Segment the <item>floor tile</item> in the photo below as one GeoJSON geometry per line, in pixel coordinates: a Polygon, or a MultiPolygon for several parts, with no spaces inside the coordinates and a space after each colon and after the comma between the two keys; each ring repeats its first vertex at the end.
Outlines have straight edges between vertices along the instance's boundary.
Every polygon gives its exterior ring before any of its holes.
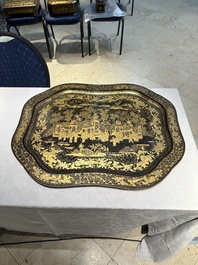
{"type": "Polygon", "coordinates": [[[139,263],[135,257],[134,256],[135,251],[138,244],[139,243],[134,242],[124,241],[124,242],[113,257],[114,260],[120,265],[127,265],[131,264],[135,265],[139,265],[139,263]]]}
{"type": "Polygon", "coordinates": [[[84,74],[91,77],[92,79],[96,79],[103,75],[104,74],[110,69],[114,66],[114,64],[113,62],[105,61],[100,60],[100,57],[98,57],[95,61],[89,62],[82,64],[77,64],[73,66],[75,69],[84,74]]]}
{"type": "Polygon", "coordinates": [[[161,1],[153,0],[152,0],[149,2],[149,6],[147,2],[148,1],[143,1],[140,3],[139,4],[140,6],[148,8],[154,11],[156,11],[160,9],[162,5],[163,4],[159,2],[161,1]]]}
{"type": "Polygon", "coordinates": [[[198,38],[193,36],[191,36],[185,41],[184,42],[184,43],[180,45],[180,48],[185,51],[189,52],[194,55],[197,56],[198,54],[198,45],[197,47],[198,38]]]}
{"type": "Polygon", "coordinates": [[[159,60],[155,59],[137,51],[134,51],[134,52],[126,54],[126,55],[124,54],[121,59],[118,63],[121,66],[142,76],[144,77],[146,75],[156,67],[160,62],[159,60]]]}
{"type": "Polygon", "coordinates": [[[166,26],[166,27],[171,25],[176,19],[175,16],[173,16],[157,11],[155,12],[154,12],[147,17],[146,20],[150,22],[159,24],[160,25],[166,26]]]}
{"type": "Polygon", "coordinates": [[[197,29],[196,24],[195,22],[188,21],[184,18],[181,17],[179,18],[173,22],[171,26],[170,27],[170,28],[175,29],[179,31],[186,32],[188,35],[188,33],[192,34],[196,32],[197,29]]]}
{"type": "Polygon", "coordinates": [[[36,248],[34,252],[31,253],[25,260],[22,264],[23,265],[27,264],[32,265],[42,265],[46,264],[50,265],[59,264],[68,264],[68,265],[72,264],[71,262],[71,258],[72,258],[79,253],[79,250],[75,249],[73,246],[69,246],[69,243],[65,242],[67,243],[60,241],[62,242],[56,242],[42,243],[36,248]]]}
{"type": "Polygon", "coordinates": [[[166,63],[172,66],[182,70],[190,74],[193,74],[198,68],[198,56],[194,55],[191,53],[178,48],[168,55],[168,56],[164,61],[164,63],[166,63]]]}
{"type": "MultiPolygon", "coordinates": [[[[18,263],[21,264],[26,258],[39,244],[39,242],[35,243],[33,243],[14,245],[6,245],[7,250],[8,250],[18,263]]],[[[6,233],[1,236],[1,240],[4,244],[8,243],[12,243],[30,241],[38,241],[44,239],[44,237],[42,237],[27,235],[25,233],[21,234],[20,233],[18,234],[6,233]]]]}
{"type": "Polygon", "coordinates": [[[117,65],[114,65],[111,69],[104,73],[100,78],[96,79],[99,83],[103,84],[120,83],[138,83],[142,78],[141,76],[131,71],[126,69],[121,66],[117,65]]]}
{"type": "Polygon", "coordinates": [[[158,67],[149,73],[146,77],[150,80],[156,83],[158,83],[162,86],[166,88],[178,88],[178,89],[182,87],[186,81],[190,78],[190,74],[181,70],[177,68],[164,63],[161,63],[158,67]]]}
{"type": "Polygon", "coordinates": [[[198,38],[198,28],[193,34],[194,37],[198,38]]]}
{"type": "Polygon", "coordinates": [[[198,106],[198,104],[191,100],[183,96],[181,96],[181,97],[185,111],[186,111],[186,113],[191,129],[194,136],[195,137],[197,136],[198,130],[198,123],[194,121],[197,120],[198,106]]]}
{"type": "Polygon", "coordinates": [[[190,34],[188,34],[185,32],[180,31],[171,29],[169,28],[163,28],[163,30],[159,32],[156,36],[153,37],[152,41],[155,41],[156,43],[163,44],[172,45],[170,46],[178,47],[186,41],[190,36],[190,34]]]}
{"type": "MultiPolygon", "coordinates": [[[[141,20],[143,18],[148,17],[154,13],[155,13],[155,11],[150,9],[148,9],[148,5],[145,7],[139,5],[140,3],[139,1],[137,6],[136,3],[137,2],[134,2],[136,6],[135,7],[135,12],[133,14],[133,18],[135,18],[139,20],[141,20]]],[[[129,13],[131,11],[130,9],[129,13]]],[[[129,11],[129,8],[128,9],[129,11]]]]}
{"type": "Polygon", "coordinates": [[[153,38],[152,38],[145,44],[144,44],[137,49],[137,51],[141,52],[147,55],[148,56],[152,57],[158,60],[162,61],[171,53],[176,49],[176,47],[172,45],[161,43],[159,42],[161,41],[157,41],[153,38]]]}
{"type": "MultiPolygon", "coordinates": [[[[181,251],[177,254],[170,258],[162,262],[156,264],[165,265],[195,265],[198,259],[198,248],[195,247],[197,246],[192,245],[188,245],[181,251]]],[[[140,261],[139,259],[140,264],[143,265],[148,265],[155,264],[152,262],[140,261]]]]}
{"type": "Polygon", "coordinates": [[[120,265],[112,259],[111,259],[109,263],[107,264],[110,265],[120,265]]]}
{"type": "Polygon", "coordinates": [[[194,75],[193,74],[181,88],[180,91],[184,97],[188,98],[197,103],[198,103],[198,85],[197,87],[198,81],[198,76],[194,75]]]}
{"type": "Polygon", "coordinates": [[[92,265],[105,265],[109,263],[110,259],[111,259],[109,255],[107,255],[105,251],[104,251],[94,242],[89,240],[85,240],[81,243],[81,247],[83,242],[83,247],[85,245],[84,251],[83,251],[78,255],[74,258],[72,260],[72,265],[79,265],[83,264],[92,265]]]}
{"type": "Polygon", "coordinates": [[[76,83],[74,82],[83,83],[96,83],[94,79],[91,78],[88,74],[86,75],[80,71],[78,71],[75,67],[70,64],[67,64],[65,65],[61,63],[58,63],[56,59],[55,58],[53,63],[48,63],[48,66],[50,71],[51,87],[53,87],[53,86],[65,83],[76,83]]]}
{"type": "Polygon", "coordinates": [[[191,9],[181,16],[180,18],[190,22],[197,23],[198,23],[198,18],[197,14],[198,10],[198,4],[195,5],[191,7],[193,8],[191,9]]]}
{"type": "Polygon", "coordinates": [[[156,88],[163,88],[163,86],[152,81],[146,78],[142,78],[144,79],[140,80],[138,84],[147,88],[151,88],[149,89],[156,88]]]}
{"type": "Polygon", "coordinates": [[[74,240],[54,242],[42,243],[35,249],[33,253],[27,257],[27,259],[21,264],[23,265],[27,264],[46,265],[44,264],[53,265],[55,264],[60,265],[64,264],[71,265],[76,265],[85,264],[89,265],[93,264],[93,265],[97,264],[105,265],[109,262],[111,258],[91,239],[80,239],[78,240],[74,240]]]}
{"type": "Polygon", "coordinates": [[[94,239],[94,240],[107,254],[111,257],[113,256],[123,243],[125,238],[128,236],[129,232],[124,232],[126,233],[121,233],[117,235],[111,237],[114,238],[112,237],[123,239],[123,240],[104,239],[94,239]]]}
{"type": "Polygon", "coordinates": [[[197,69],[194,73],[195,76],[198,76],[198,71],[197,69]]]}
{"type": "MultiPolygon", "coordinates": [[[[133,24],[129,24],[131,27],[131,33],[135,35],[138,34],[141,36],[152,37],[156,36],[163,28],[161,25],[153,23],[143,20],[139,21],[137,21],[138,23],[137,25],[133,24]]],[[[133,21],[133,16],[132,18],[132,23],[133,21]]]]}
{"type": "Polygon", "coordinates": [[[160,12],[166,13],[166,14],[177,17],[177,18],[181,16],[187,12],[187,11],[191,9],[191,6],[187,6],[184,2],[185,1],[174,1],[174,2],[170,0],[169,1],[163,2],[158,10],[160,12]]]}
{"type": "MultiPolygon", "coordinates": [[[[18,265],[18,263],[16,261],[6,248],[2,246],[0,246],[0,261],[1,259],[0,263],[3,265],[18,265]]],[[[2,243],[0,240],[0,244],[2,243]]]]}
{"type": "Polygon", "coordinates": [[[136,32],[132,32],[134,33],[132,34],[128,37],[126,38],[124,35],[124,40],[123,51],[122,56],[127,56],[127,54],[137,50],[142,46],[147,44],[146,43],[149,41],[149,37],[144,35],[140,36],[141,35],[136,32]]]}

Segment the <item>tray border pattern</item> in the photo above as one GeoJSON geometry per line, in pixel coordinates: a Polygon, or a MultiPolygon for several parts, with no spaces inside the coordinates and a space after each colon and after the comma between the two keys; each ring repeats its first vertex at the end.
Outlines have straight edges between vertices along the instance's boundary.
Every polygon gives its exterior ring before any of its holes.
{"type": "Polygon", "coordinates": [[[146,88],[138,85],[130,84],[95,85],[70,83],[71,84],[62,84],[49,89],[33,97],[27,101],[23,108],[20,120],[12,139],[11,146],[14,154],[30,176],[37,182],[42,185],[55,188],[62,188],[78,186],[98,186],[115,188],[136,190],[148,188],[154,186],[163,180],[177,163],[181,160],[185,151],[185,144],[179,125],[175,108],[169,100],[146,88]],[[96,172],[95,174],[91,172],[63,174],[58,174],[47,172],[40,167],[39,166],[32,155],[24,148],[23,137],[30,123],[35,104],[51,96],[64,90],[71,91],[90,91],[97,92],[118,91],[136,91],[145,95],[163,106],[166,112],[168,129],[172,139],[172,149],[168,155],[162,159],[153,171],[141,176],[130,177],[113,174],[96,172]]]}

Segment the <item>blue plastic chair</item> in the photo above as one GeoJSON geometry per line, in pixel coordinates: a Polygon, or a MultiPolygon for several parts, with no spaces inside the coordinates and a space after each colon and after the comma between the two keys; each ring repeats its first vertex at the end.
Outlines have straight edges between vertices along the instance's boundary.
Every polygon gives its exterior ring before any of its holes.
{"type": "Polygon", "coordinates": [[[0,32],[0,87],[50,87],[50,78],[48,68],[46,63],[44,59],[38,49],[30,42],[26,39],[16,34],[7,32],[0,32]]]}
{"type": "MultiPolygon", "coordinates": [[[[84,31],[83,26],[83,17],[81,9],[79,4],[79,6],[77,12],[77,13],[69,15],[60,15],[52,16],[49,12],[47,8],[46,11],[44,18],[46,27],[45,33],[46,32],[49,30],[47,29],[48,25],[50,25],[52,33],[53,38],[55,39],[55,36],[54,31],[52,26],[55,25],[71,25],[75,24],[80,23],[80,31],[81,49],[82,57],[84,57],[83,44],[84,31]]],[[[46,37],[47,41],[50,41],[47,39],[46,37]]]]}

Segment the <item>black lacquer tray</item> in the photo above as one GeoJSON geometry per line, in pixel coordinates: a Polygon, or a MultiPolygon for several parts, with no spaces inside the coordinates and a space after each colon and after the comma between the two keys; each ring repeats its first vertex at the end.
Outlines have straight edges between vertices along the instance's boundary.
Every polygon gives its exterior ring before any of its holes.
{"type": "Polygon", "coordinates": [[[15,155],[31,177],[40,184],[50,187],[88,186],[92,185],[128,189],[141,189],[150,187],[160,182],[181,159],[184,153],[185,146],[178,122],[175,108],[168,100],[146,88],[131,84],[103,85],[73,84],[63,84],[50,89],[31,98],[24,106],[19,123],[12,140],[12,148],[15,155]]]}

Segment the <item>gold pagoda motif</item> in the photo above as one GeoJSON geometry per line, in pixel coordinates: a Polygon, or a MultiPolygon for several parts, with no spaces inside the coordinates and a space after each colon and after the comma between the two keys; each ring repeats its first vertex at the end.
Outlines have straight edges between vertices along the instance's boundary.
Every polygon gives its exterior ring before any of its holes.
{"type": "MultiPolygon", "coordinates": [[[[53,132],[53,137],[58,138],[58,140],[67,141],[70,143],[74,142],[76,144],[79,136],[82,140],[82,144],[83,143],[88,139],[94,141],[96,140],[104,142],[110,141],[109,140],[110,135],[107,128],[105,128],[101,129],[99,123],[100,125],[100,121],[98,119],[94,120],[94,117],[90,125],[86,127],[81,128],[76,121],[72,121],[70,125],[67,127],[60,125],[62,124],[57,124],[56,127],[54,134],[53,132]]],[[[142,129],[140,125],[138,127],[135,132],[131,125],[129,120],[126,124],[121,124],[121,122],[116,121],[111,133],[113,146],[117,146],[116,145],[124,140],[128,140],[130,142],[136,142],[143,138],[142,129]]]]}

